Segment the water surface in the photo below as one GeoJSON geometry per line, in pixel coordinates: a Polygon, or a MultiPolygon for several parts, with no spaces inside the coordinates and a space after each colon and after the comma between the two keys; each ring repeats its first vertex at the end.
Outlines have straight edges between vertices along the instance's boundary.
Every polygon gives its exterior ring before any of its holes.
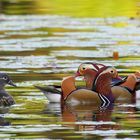
{"type": "MultiPolygon", "coordinates": [[[[115,66],[118,70],[120,75],[124,76],[140,69],[140,25],[139,18],[137,14],[138,10],[138,1],[133,1],[129,0],[127,4],[118,9],[120,3],[116,4],[117,0],[111,5],[116,5],[116,12],[113,7],[107,12],[109,5],[104,6],[104,9],[101,7],[102,2],[96,3],[96,7],[100,6],[99,8],[96,8],[96,15],[93,11],[89,5],[95,5],[90,1],[85,4],[81,0],[81,5],[78,3],[68,9],[68,3],[55,1],[52,5],[52,1],[47,5],[42,1],[23,3],[10,2],[4,3],[4,1],[1,2],[0,29],[0,70],[9,74],[18,86],[17,88],[7,86],[6,89],[14,98],[16,100],[17,104],[9,108],[0,108],[0,118],[0,138],[21,139],[27,139],[31,138],[38,139],[103,139],[107,140],[114,139],[123,139],[128,138],[131,140],[140,138],[139,117],[140,119],[140,92],[137,90],[136,97],[136,101],[133,103],[117,103],[111,108],[103,110],[95,106],[87,106],[75,108],[66,106],[62,109],[59,104],[50,104],[44,95],[32,85],[60,85],[62,78],[69,75],[73,75],[76,71],[80,63],[89,61],[90,62],[97,62],[115,66]],[[115,60],[111,57],[114,51],[119,51],[119,60],[115,60]],[[80,9],[91,9],[86,12],[82,13],[80,9]],[[60,4],[63,3],[66,9],[60,4]],[[75,9],[72,12],[71,8],[75,9]]],[[[77,84],[81,85],[82,84],[77,78],[77,84]]]]}

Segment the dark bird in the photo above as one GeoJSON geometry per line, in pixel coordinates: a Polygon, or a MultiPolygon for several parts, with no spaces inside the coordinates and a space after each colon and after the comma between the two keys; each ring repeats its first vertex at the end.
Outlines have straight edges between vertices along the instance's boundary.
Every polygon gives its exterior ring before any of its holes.
{"type": "Polygon", "coordinates": [[[12,86],[16,87],[16,86],[8,75],[4,73],[0,73],[0,106],[10,106],[14,104],[15,104],[15,102],[13,98],[10,94],[7,94],[9,93],[5,91],[5,85],[7,85],[7,84],[12,86]]]}

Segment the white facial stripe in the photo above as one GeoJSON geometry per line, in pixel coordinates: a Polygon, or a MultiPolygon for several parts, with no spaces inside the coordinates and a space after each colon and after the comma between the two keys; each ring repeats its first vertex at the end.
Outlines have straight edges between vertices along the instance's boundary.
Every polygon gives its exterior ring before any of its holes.
{"type": "Polygon", "coordinates": [[[91,68],[96,71],[98,71],[95,67],[91,68]]]}
{"type": "Polygon", "coordinates": [[[91,63],[90,65],[89,63],[88,68],[92,69],[96,71],[98,71],[91,63]]]}
{"type": "Polygon", "coordinates": [[[97,65],[99,69],[105,66],[98,64],[97,65]]]}

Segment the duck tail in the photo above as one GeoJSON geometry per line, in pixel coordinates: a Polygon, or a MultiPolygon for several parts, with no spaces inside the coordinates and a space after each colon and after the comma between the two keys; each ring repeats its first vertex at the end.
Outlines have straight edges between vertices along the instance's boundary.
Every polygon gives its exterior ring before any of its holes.
{"type": "Polygon", "coordinates": [[[53,86],[49,86],[43,87],[35,85],[33,86],[40,90],[44,93],[46,94],[47,93],[52,93],[53,95],[53,93],[57,94],[61,94],[62,93],[53,86]]]}

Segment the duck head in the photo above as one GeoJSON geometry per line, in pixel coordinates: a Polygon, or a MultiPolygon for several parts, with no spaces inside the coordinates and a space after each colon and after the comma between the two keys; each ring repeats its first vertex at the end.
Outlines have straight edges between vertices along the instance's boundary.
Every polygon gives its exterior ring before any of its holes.
{"type": "Polygon", "coordinates": [[[82,63],[78,68],[77,73],[76,71],[76,76],[84,76],[84,79],[86,83],[86,87],[89,89],[93,88],[92,87],[92,84],[94,80],[96,75],[100,68],[105,67],[105,65],[97,63],[85,62],[86,63],[82,63]]]}
{"type": "Polygon", "coordinates": [[[77,73],[76,71],[76,76],[84,76],[86,73],[86,69],[90,69],[94,71],[96,74],[97,72],[100,68],[101,68],[105,66],[105,65],[98,63],[87,62],[80,64],[80,66],[78,68],[77,73]]]}
{"type": "Polygon", "coordinates": [[[6,73],[0,73],[0,87],[4,87],[6,84],[16,87],[16,86],[11,79],[6,73]]]}

